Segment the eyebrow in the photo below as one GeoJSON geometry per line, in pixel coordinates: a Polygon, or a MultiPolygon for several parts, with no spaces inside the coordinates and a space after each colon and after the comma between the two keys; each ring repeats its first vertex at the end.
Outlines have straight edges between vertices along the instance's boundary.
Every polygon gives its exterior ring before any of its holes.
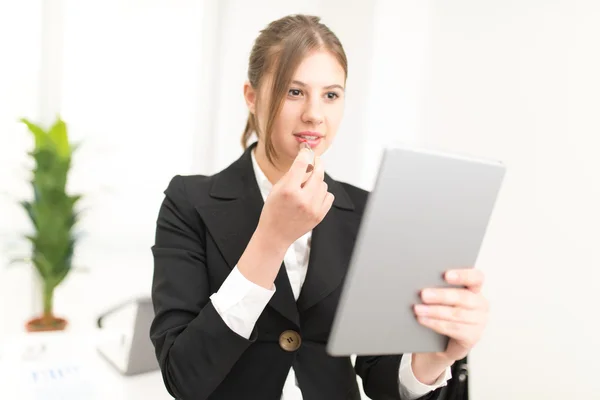
{"type": "MultiPolygon", "coordinates": [[[[331,85],[323,87],[323,89],[328,89],[326,90],[337,88],[342,89],[340,90],[345,91],[345,88],[338,84],[335,84],[331,85]]],[[[304,87],[308,86],[307,85],[300,81],[294,80],[290,83],[295,84],[304,87]]]]}

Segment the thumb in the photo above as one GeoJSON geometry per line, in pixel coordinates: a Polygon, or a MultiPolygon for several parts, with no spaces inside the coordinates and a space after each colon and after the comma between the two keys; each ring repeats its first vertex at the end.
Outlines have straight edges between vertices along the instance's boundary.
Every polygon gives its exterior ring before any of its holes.
{"type": "Polygon", "coordinates": [[[286,177],[289,182],[295,185],[301,185],[304,181],[308,166],[312,164],[314,158],[314,154],[312,150],[307,148],[302,148],[299,152],[287,173],[286,172],[286,177]]]}

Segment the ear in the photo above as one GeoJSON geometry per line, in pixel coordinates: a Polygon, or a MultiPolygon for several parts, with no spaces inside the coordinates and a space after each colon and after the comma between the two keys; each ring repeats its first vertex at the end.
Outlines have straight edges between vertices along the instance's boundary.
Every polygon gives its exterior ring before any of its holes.
{"type": "Polygon", "coordinates": [[[255,114],[256,106],[257,93],[255,88],[253,88],[249,81],[245,81],[243,89],[244,93],[244,96],[248,109],[250,113],[255,114]]]}

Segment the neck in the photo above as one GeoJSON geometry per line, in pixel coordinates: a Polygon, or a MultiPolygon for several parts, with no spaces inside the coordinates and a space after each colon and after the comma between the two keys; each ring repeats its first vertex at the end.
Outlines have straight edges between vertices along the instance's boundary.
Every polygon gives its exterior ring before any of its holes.
{"type": "Polygon", "coordinates": [[[276,184],[287,171],[291,165],[291,163],[285,166],[283,160],[273,160],[274,164],[269,161],[267,157],[265,148],[262,142],[259,141],[255,149],[255,154],[256,161],[264,174],[267,178],[273,185],[276,184]]]}

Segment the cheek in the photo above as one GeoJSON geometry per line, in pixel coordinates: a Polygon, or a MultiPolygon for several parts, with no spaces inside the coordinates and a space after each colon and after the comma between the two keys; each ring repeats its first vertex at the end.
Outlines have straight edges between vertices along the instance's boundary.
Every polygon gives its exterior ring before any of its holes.
{"type": "Polygon", "coordinates": [[[329,134],[334,135],[336,134],[339,126],[343,117],[344,109],[343,104],[338,105],[333,105],[328,111],[327,119],[329,134]]]}
{"type": "Polygon", "coordinates": [[[297,126],[300,118],[300,113],[299,108],[292,103],[286,102],[283,106],[281,111],[278,117],[275,122],[275,129],[274,134],[281,138],[288,136],[292,133],[297,126]]]}

